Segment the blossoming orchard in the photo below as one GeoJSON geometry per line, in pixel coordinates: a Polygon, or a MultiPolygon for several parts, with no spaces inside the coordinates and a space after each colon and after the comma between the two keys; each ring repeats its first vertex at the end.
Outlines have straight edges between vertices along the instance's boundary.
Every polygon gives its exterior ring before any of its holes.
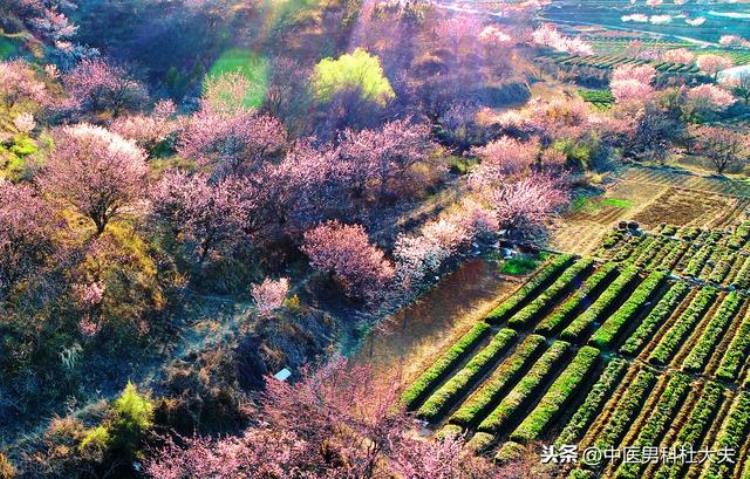
{"type": "Polygon", "coordinates": [[[543,0],[518,2],[445,0],[4,0],[0,2],[0,478],[314,479],[655,478],[748,479],[750,475],[750,24],[744,3],[713,0],[543,0]]]}

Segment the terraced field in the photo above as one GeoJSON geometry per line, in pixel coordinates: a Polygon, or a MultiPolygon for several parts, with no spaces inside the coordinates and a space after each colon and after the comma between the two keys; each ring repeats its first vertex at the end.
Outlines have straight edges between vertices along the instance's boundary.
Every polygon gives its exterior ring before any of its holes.
{"type": "Polygon", "coordinates": [[[594,55],[587,55],[585,56],[553,53],[547,57],[556,64],[564,66],[573,66],[594,68],[604,70],[610,70],[625,65],[636,65],[651,64],[660,74],[671,74],[692,76],[701,75],[700,71],[697,66],[670,62],[652,61],[635,58],[626,54],[594,55]]]}
{"type": "Polygon", "coordinates": [[[634,231],[626,228],[612,230],[605,238],[596,255],[601,258],[650,270],[669,272],[698,283],[737,289],[746,289],[750,284],[750,222],[744,222],[737,226],[723,230],[705,230],[695,227],[677,227],[669,225],[663,225],[653,232],[634,231]]]}
{"type": "Polygon", "coordinates": [[[663,226],[653,233],[619,230],[606,237],[598,252],[606,253],[604,261],[564,254],[551,257],[532,277],[441,356],[404,394],[403,403],[438,434],[466,434],[466,447],[504,461],[530,443],[577,445],[579,454],[586,448],[618,450],[681,447],[734,451],[733,462],[723,461],[718,454],[707,454],[704,461],[664,460],[627,461],[621,456],[559,465],[569,477],[744,478],[750,470],[750,390],[750,298],[750,222],[723,231],[663,226]]]}
{"type": "Polygon", "coordinates": [[[602,240],[612,227],[625,220],[635,220],[645,229],[653,230],[666,222],[682,227],[689,226],[712,229],[720,229],[737,225],[747,218],[746,210],[750,207],[750,184],[734,180],[700,176],[686,171],[673,170],[665,168],[635,167],[628,166],[620,169],[613,176],[614,183],[608,186],[608,192],[597,208],[572,211],[565,214],[551,238],[551,246],[558,251],[587,255],[594,254],[602,240]],[[607,204],[607,198],[625,200],[625,208],[622,201],[607,204]]]}

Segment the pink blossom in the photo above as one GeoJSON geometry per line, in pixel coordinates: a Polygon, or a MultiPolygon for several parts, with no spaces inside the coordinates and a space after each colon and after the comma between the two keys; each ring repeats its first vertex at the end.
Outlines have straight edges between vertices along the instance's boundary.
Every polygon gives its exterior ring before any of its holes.
{"type": "Polygon", "coordinates": [[[51,210],[32,188],[24,185],[15,185],[0,179],[0,297],[17,282],[31,274],[47,261],[53,249],[51,241],[54,216],[51,210]]]}
{"type": "Polygon", "coordinates": [[[140,108],[146,101],[148,96],[144,86],[132,78],[121,68],[109,64],[99,59],[82,61],[77,67],[63,77],[63,83],[76,107],[88,112],[95,112],[110,111],[115,117],[125,110],[140,108]]]}
{"type": "Polygon", "coordinates": [[[21,60],[16,60],[7,62],[0,62],[0,99],[8,108],[12,108],[15,104],[22,100],[29,100],[38,104],[44,105],[48,103],[49,99],[45,84],[37,80],[34,72],[27,63],[21,60]]]}
{"type": "Polygon", "coordinates": [[[724,46],[737,47],[748,47],[750,44],[747,40],[737,35],[722,35],[720,38],[719,43],[724,46]]]}
{"type": "Polygon", "coordinates": [[[480,32],[479,36],[479,40],[486,44],[494,46],[498,46],[505,45],[513,43],[512,37],[508,34],[504,32],[494,25],[491,25],[486,27],[480,32]]]}
{"type": "Polygon", "coordinates": [[[79,330],[83,336],[90,337],[94,336],[100,331],[101,327],[101,323],[95,321],[88,315],[84,315],[79,321],[78,326],[79,330]]]}
{"type": "Polygon", "coordinates": [[[654,91],[650,85],[634,79],[613,81],[609,85],[616,102],[620,103],[633,100],[638,101],[642,101],[649,97],[654,91]]]}
{"type": "Polygon", "coordinates": [[[593,54],[593,47],[588,43],[577,37],[573,38],[569,37],[564,37],[555,27],[550,24],[544,24],[532,33],[532,41],[536,44],[541,46],[553,48],[555,50],[568,53],[572,55],[589,55],[593,54]]]}
{"type": "Polygon", "coordinates": [[[93,282],[86,285],[79,285],[76,289],[79,300],[82,304],[88,307],[97,305],[101,303],[103,299],[105,291],[105,285],[99,282],[93,282]]]}
{"type": "Polygon", "coordinates": [[[700,70],[709,75],[715,76],[720,71],[731,67],[733,63],[731,59],[724,56],[713,54],[705,54],[697,56],[696,63],[700,70]]]}
{"type": "Polygon", "coordinates": [[[383,252],[371,244],[363,227],[359,225],[344,225],[336,221],[329,221],[305,233],[302,250],[310,259],[311,266],[322,271],[332,273],[348,296],[364,299],[368,302],[375,302],[384,292],[384,288],[388,287],[394,275],[393,266],[385,258],[383,252]]]}
{"type": "Polygon", "coordinates": [[[677,48],[679,49],[674,49],[663,52],[662,57],[662,61],[683,64],[688,64],[692,63],[695,59],[695,54],[689,50],[685,48],[677,48]]]}
{"type": "Polygon", "coordinates": [[[135,143],[103,128],[86,124],[79,124],[60,128],[56,132],[55,147],[39,180],[45,190],[55,197],[62,199],[95,224],[97,235],[102,233],[110,220],[121,215],[129,206],[143,194],[148,167],[145,162],[146,155],[135,143]]]}
{"type": "Polygon", "coordinates": [[[636,66],[630,65],[623,65],[614,69],[611,79],[613,82],[617,81],[634,80],[646,84],[651,84],[656,76],[656,71],[654,67],[650,65],[640,65],[636,66]]]}
{"type": "Polygon", "coordinates": [[[586,56],[594,54],[593,46],[589,43],[583,40],[579,37],[565,38],[559,48],[560,50],[568,53],[571,55],[586,56]]]}
{"type": "Polygon", "coordinates": [[[199,174],[191,176],[179,171],[171,170],[164,174],[160,181],[151,190],[152,214],[157,218],[167,223],[182,244],[194,254],[195,261],[199,267],[203,265],[210,255],[232,247],[247,239],[245,231],[249,221],[248,217],[252,207],[252,200],[246,196],[246,186],[241,180],[229,177],[212,184],[206,175],[199,174]]]}
{"type": "Polygon", "coordinates": [[[47,38],[56,41],[71,37],[77,32],[78,27],[69,20],[66,15],[50,8],[44,8],[42,12],[41,16],[32,19],[32,25],[35,31],[47,38]]]}
{"type": "Polygon", "coordinates": [[[483,236],[495,233],[499,228],[499,224],[495,215],[490,209],[486,208],[471,200],[465,199],[461,205],[462,212],[460,216],[461,225],[467,231],[469,236],[473,239],[483,236]]]}
{"type": "Polygon", "coordinates": [[[482,160],[481,165],[473,172],[472,179],[480,183],[495,183],[502,180],[503,176],[520,174],[530,169],[535,162],[539,153],[539,141],[522,142],[505,136],[482,147],[473,149],[472,153],[482,160]]]}
{"type": "Polygon", "coordinates": [[[257,169],[265,161],[282,149],[286,141],[286,135],[282,125],[278,120],[267,115],[258,115],[253,112],[241,111],[230,114],[222,114],[209,110],[201,110],[191,118],[178,143],[178,154],[183,157],[198,160],[203,166],[213,166],[217,175],[221,176],[231,173],[245,173],[257,169]]]}
{"type": "Polygon", "coordinates": [[[160,101],[154,108],[153,112],[149,115],[142,114],[124,115],[119,116],[111,123],[110,128],[113,132],[117,133],[124,137],[134,141],[140,146],[149,150],[153,149],[156,145],[163,141],[170,135],[175,132],[178,126],[176,121],[172,118],[175,112],[174,104],[170,101],[160,101]]]}
{"type": "Polygon", "coordinates": [[[548,175],[534,174],[512,183],[503,185],[493,192],[490,196],[491,200],[495,207],[501,227],[508,229],[514,232],[525,232],[541,226],[561,206],[566,203],[568,198],[558,181],[548,175]]]}
{"type": "Polygon", "coordinates": [[[646,0],[646,5],[653,8],[654,7],[656,7],[662,5],[663,1],[664,0],[646,0]]]}
{"type": "Polygon", "coordinates": [[[281,308],[283,305],[289,290],[289,283],[288,278],[281,278],[277,280],[266,278],[263,282],[252,286],[251,291],[251,295],[254,300],[260,316],[268,316],[275,310],[281,308]]]}
{"type": "Polygon", "coordinates": [[[727,108],[737,101],[732,94],[720,87],[710,84],[703,84],[688,90],[687,95],[688,99],[695,105],[698,110],[709,111],[719,111],[727,108]]]}

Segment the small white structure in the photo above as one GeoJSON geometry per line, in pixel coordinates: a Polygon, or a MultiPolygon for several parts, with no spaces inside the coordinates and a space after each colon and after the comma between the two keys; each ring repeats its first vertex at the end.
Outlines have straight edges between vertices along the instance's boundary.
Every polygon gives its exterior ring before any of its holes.
{"type": "Polygon", "coordinates": [[[291,375],[291,371],[287,368],[284,368],[273,375],[274,378],[278,380],[283,382],[287,380],[291,375]]]}

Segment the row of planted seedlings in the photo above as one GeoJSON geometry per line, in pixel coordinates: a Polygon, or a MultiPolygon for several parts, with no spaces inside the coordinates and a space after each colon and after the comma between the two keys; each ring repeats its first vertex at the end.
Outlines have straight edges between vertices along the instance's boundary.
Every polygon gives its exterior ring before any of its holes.
{"type": "MultiPolygon", "coordinates": [[[[469,430],[478,430],[469,446],[481,450],[497,442],[497,431],[504,431],[518,419],[523,417],[521,410],[537,400],[560,370],[560,360],[573,356],[569,368],[562,374],[553,391],[567,391],[564,397],[570,397],[575,390],[574,385],[583,380],[589,367],[595,366],[590,356],[593,348],[582,349],[574,355],[574,347],[563,341],[558,341],[549,346],[544,336],[533,334],[524,335],[524,330],[529,328],[557,302],[578,288],[595,266],[591,259],[575,259],[571,256],[562,255],[553,259],[501,304],[449,349],[405,391],[402,397],[402,402],[420,418],[433,424],[438,424],[448,415],[445,432],[469,430]],[[490,324],[511,326],[516,329],[502,328],[487,342],[486,337],[493,334],[490,324]]],[[[617,272],[613,265],[606,265],[594,275],[610,281],[617,272]]],[[[558,416],[547,410],[546,422],[551,423],[558,416]]],[[[543,413],[538,411],[534,416],[539,419],[543,413]]],[[[563,408],[563,401],[558,403],[558,409],[563,408]]]]}
{"type": "Polygon", "coordinates": [[[482,342],[481,336],[488,326],[477,326],[448,351],[405,392],[404,401],[420,418],[436,425],[448,417],[441,433],[475,432],[467,446],[479,451],[488,450],[504,438],[511,439],[498,450],[499,457],[513,453],[523,444],[540,438],[559,418],[574,395],[586,381],[597,375],[590,374],[599,360],[600,348],[584,346],[577,350],[569,341],[557,340],[548,347],[546,337],[536,334],[522,335],[527,331],[539,332],[549,337],[559,334],[581,345],[597,322],[606,319],[613,310],[612,321],[605,322],[607,335],[590,340],[609,346],[621,332],[625,325],[665,281],[665,273],[651,274],[642,282],[637,268],[618,268],[614,263],[604,263],[595,269],[593,260],[560,256],[553,260],[489,314],[483,324],[506,325],[482,348],[477,348],[469,360],[462,359],[469,344],[482,342]],[[570,356],[574,357],[564,369],[560,367],[570,356]],[[449,369],[455,372],[452,376],[444,372],[449,369]]]}
{"type": "MultiPolygon", "coordinates": [[[[569,441],[580,439],[600,410],[626,368],[628,362],[616,358],[610,360],[601,373],[592,373],[603,349],[614,350],[619,339],[624,339],[620,353],[635,356],[654,340],[658,343],[650,351],[649,361],[656,365],[669,362],[720,293],[715,288],[691,288],[684,282],[667,282],[665,273],[657,270],[641,279],[637,267],[618,268],[612,263],[602,264],[592,272],[593,261],[562,255],[553,259],[452,347],[404,393],[404,402],[421,418],[437,426],[447,417],[442,433],[475,432],[467,446],[480,451],[489,449],[507,439],[498,450],[497,457],[503,460],[523,448],[522,444],[542,438],[558,420],[587,379],[597,379],[582,402],[559,435],[569,441]],[[548,339],[538,334],[524,334],[532,329],[551,338],[558,334],[561,339],[548,346],[548,339]],[[677,319],[667,320],[675,309],[682,310],[677,319]],[[592,330],[588,345],[577,350],[574,344],[583,344],[592,330]],[[506,326],[495,333],[489,323],[506,326]]],[[[704,367],[710,356],[707,352],[721,339],[718,331],[731,322],[731,317],[738,309],[740,295],[731,292],[716,306],[711,320],[704,321],[705,327],[696,337],[695,347],[684,359],[685,371],[693,371],[689,365],[698,364],[704,367]]],[[[748,336],[739,334],[750,329],[750,319],[734,326],[732,339],[725,338],[726,354],[718,368],[738,380],[750,346],[748,336]]],[[[641,470],[623,466],[616,472],[621,477],[632,477],[641,470]]],[[[645,432],[639,443],[650,437],[645,432]]],[[[607,438],[617,433],[609,431],[607,438]]]]}
{"type": "Polygon", "coordinates": [[[497,332],[485,347],[481,347],[494,332],[492,324],[500,324],[523,308],[552,283],[573,263],[574,257],[570,255],[560,255],[552,258],[535,274],[508,298],[490,312],[485,320],[477,323],[451,346],[402,393],[401,401],[409,410],[416,410],[424,405],[421,415],[427,418],[431,416],[428,410],[439,405],[439,398],[446,396],[446,390],[438,391],[444,386],[457,386],[463,382],[452,377],[458,370],[462,377],[468,376],[470,380],[478,378],[482,374],[459,371],[462,367],[481,371],[486,367],[492,367],[504,354],[510,346],[518,340],[517,334],[513,330],[503,329],[497,332]]]}
{"type": "MultiPolygon", "coordinates": [[[[746,289],[750,284],[750,257],[745,250],[740,251],[728,245],[732,241],[745,236],[743,223],[732,235],[727,235],[720,231],[703,230],[693,227],[678,229],[666,225],[656,234],[644,233],[634,234],[621,229],[613,230],[603,239],[599,255],[612,261],[628,263],[649,270],[674,271],[682,276],[695,279],[700,282],[738,289],[746,289]]],[[[742,239],[739,243],[744,245],[746,240],[742,239]]]]}

